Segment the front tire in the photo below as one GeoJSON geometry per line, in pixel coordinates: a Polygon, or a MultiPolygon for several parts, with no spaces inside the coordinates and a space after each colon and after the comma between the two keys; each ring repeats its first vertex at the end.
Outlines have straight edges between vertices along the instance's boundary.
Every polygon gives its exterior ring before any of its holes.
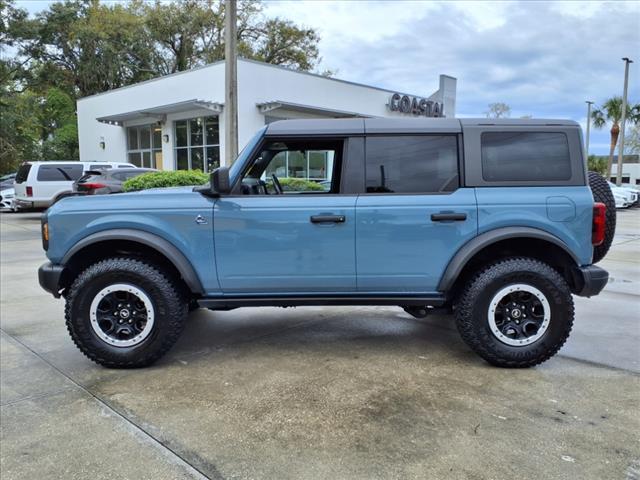
{"type": "Polygon", "coordinates": [[[91,265],[75,279],[67,297],[65,313],[67,328],[76,346],[91,360],[106,367],[117,368],[132,368],[150,365],[164,355],[177,340],[183,329],[187,312],[187,303],[172,279],[155,266],[140,260],[127,258],[110,258],[91,265]]]}
{"type": "Polygon", "coordinates": [[[467,284],[456,303],[456,323],[463,340],[480,356],[492,365],[511,368],[531,367],[546,361],[558,352],[568,337],[572,327],[574,316],[574,307],[570,289],[563,277],[549,265],[531,258],[510,258],[486,267],[467,284]]]}

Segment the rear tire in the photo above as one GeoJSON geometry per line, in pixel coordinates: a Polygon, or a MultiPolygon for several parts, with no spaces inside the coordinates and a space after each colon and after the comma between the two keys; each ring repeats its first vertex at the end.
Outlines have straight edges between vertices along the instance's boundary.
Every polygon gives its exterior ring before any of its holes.
{"type": "Polygon", "coordinates": [[[547,264],[528,258],[512,258],[490,265],[476,275],[465,287],[456,304],[456,323],[462,338],[476,353],[492,365],[511,368],[531,367],[543,362],[555,355],[568,338],[574,320],[574,307],[570,289],[563,277],[547,264]]]}
{"type": "Polygon", "coordinates": [[[615,200],[608,183],[599,173],[588,171],[589,184],[595,202],[599,202],[605,204],[606,208],[606,214],[605,237],[602,244],[594,247],[592,263],[597,263],[605,257],[609,250],[615,233],[616,223],[616,211],[615,200]]]}
{"type": "Polygon", "coordinates": [[[187,303],[172,279],[155,266],[136,259],[124,258],[110,258],[91,265],[77,277],[70,289],[67,297],[65,313],[67,328],[76,346],[91,360],[106,367],[117,368],[132,368],[150,365],[164,355],[176,342],[183,329],[187,313],[187,303]]]}

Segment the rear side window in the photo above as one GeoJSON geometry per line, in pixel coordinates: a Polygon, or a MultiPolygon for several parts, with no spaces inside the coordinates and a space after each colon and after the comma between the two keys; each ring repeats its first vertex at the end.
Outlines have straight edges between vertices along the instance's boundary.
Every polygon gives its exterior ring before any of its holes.
{"type": "Polygon", "coordinates": [[[23,183],[27,180],[30,170],[32,166],[31,164],[24,164],[22,165],[21,165],[17,173],[14,182],[20,184],[18,183],[23,183]]]}
{"type": "Polygon", "coordinates": [[[458,187],[458,149],[456,136],[452,135],[444,136],[372,136],[366,138],[366,193],[435,193],[453,191],[458,187]]]}
{"type": "Polygon", "coordinates": [[[571,169],[568,139],[564,133],[542,132],[486,132],[481,135],[482,174],[484,181],[556,181],[569,180],[571,176],[571,169]]]}
{"type": "Polygon", "coordinates": [[[80,178],[83,174],[83,164],[58,164],[56,165],[40,165],[38,171],[37,180],[45,182],[50,181],[74,181],[80,178]]]}

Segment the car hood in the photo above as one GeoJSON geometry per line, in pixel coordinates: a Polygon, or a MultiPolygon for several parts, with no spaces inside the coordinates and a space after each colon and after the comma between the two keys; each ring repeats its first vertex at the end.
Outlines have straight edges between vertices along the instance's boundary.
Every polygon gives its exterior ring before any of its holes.
{"type": "Polygon", "coordinates": [[[179,193],[188,192],[192,192],[195,186],[180,186],[178,187],[171,187],[155,188],[143,190],[138,191],[128,192],[122,195],[146,195],[150,194],[154,195],[160,193],[169,195],[179,193]]]}
{"type": "Polygon", "coordinates": [[[66,197],[55,203],[49,210],[49,214],[93,211],[97,213],[124,211],[131,210],[162,210],[182,208],[187,208],[195,202],[199,204],[205,198],[202,194],[195,192],[193,186],[158,188],[132,192],[106,195],[83,195],[66,197]]]}

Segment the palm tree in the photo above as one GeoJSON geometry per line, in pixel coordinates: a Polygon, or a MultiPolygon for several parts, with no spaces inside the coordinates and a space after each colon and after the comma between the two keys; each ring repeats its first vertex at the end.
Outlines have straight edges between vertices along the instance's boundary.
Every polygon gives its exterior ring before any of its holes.
{"type": "MultiPolygon", "coordinates": [[[[620,123],[622,116],[622,97],[618,96],[614,96],[604,102],[600,108],[595,109],[592,113],[592,117],[593,125],[600,130],[609,120],[612,124],[610,132],[611,138],[609,157],[607,165],[607,179],[611,178],[611,171],[614,152],[619,139],[620,129],[620,123]]],[[[633,105],[627,104],[626,121],[637,125],[640,121],[640,104],[633,105]]]]}

